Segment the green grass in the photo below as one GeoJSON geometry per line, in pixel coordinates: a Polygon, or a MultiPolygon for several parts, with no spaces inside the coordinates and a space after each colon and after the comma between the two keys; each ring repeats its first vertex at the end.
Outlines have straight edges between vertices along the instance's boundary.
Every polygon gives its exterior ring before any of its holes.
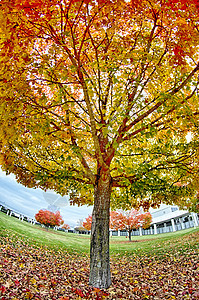
{"type": "Polygon", "coordinates": [[[14,235],[24,239],[28,242],[32,244],[39,245],[45,245],[48,247],[55,249],[59,249],[60,247],[69,251],[84,252],[89,252],[89,246],[90,236],[80,235],[75,234],[71,233],[67,233],[53,230],[54,229],[48,229],[48,230],[37,225],[33,225],[24,221],[23,222],[13,217],[8,216],[0,211],[0,235],[14,235]]]}
{"type": "MultiPolygon", "coordinates": [[[[45,245],[49,248],[66,250],[71,253],[73,252],[82,253],[89,253],[90,237],[89,235],[82,235],[71,233],[60,232],[51,229],[47,230],[36,225],[32,225],[26,222],[22,222],[17,219],[0,212],[0,236],[11,236],[17,238],[23,239],[27,242],[33,245],[45,245]]],[[[160,256],[172,251],[184,252],[190,249],[194,249],[198,247],[199,228],[186,230],[156,235],[140,236],[132,237],[132,242],[128,242],[127,237],[110,237],[110,253],[113,254],[127,255],[138,254],[158,255],[160,256]]]]}
{"type": "Polygon", "coordinates": [[[146,254],[150,255],[151,254],[161,256],[165,256],[165,253],[170,252],[184,252],[190,249],[194,249],[198,248],[199,232],[199,228],[193,228],[185,230],[169,233],[154,235],[140,236],[132,237],[132,242],[129,243],[125,237],[117,237],[111,238],[111,249],[113,253],[119,253],[122,255],[130,255],[134,253],[141,254],[146,254]]]}

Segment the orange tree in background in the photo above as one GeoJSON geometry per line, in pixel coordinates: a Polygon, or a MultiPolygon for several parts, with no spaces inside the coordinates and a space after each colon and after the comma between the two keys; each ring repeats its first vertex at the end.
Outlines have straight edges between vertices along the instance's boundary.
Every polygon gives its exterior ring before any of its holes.
{"type": "Polygon", "coordinates": [[[129,241],[131,241],[131,234],[133,230],[133,229],[137,229],[141,227],[145,229],[149,227],[152,221],[152,217],[150,213],[148,212],[144,213],[140,213],[140,212],[134,209],[126,211],[115,211],[111,212],[110,217],[110,225],[111,229],[120,230],[124,230],[128,231],[129,241]]]}
{"type": "Polygon", "coordinates": [[[70,226],[67,224],[63,224],[62,228],[66,230],[70,229],[70,226]]]}
{"type": "Polygon", "coordinates": [[[73,204],[93,204],[90,261],[90,285],[100,288],[108,288],[111,283],[109,259],[109,207],[126,209],[155,206],[162,202],[169,204],[174,203],[183,207],[188,207],[196,195],[198,181],[198,99],[197,95],[199,63],[198,51],[199,29],[198,0],[142,0],[138,1],[130,0],[50,0],[2,0],[0,14],[0,81],[0,164],[7,173],[15,173],[17,181],[27,186],[53,190],[62,195],[68,194],[73,204]],[[181,189],[173,184],[180,181],[188,184],[181,189]],[[191,139],[185,139],[189,131],[191,139]]]}
{"type": "Polygon", "coordinates": [[[89,215],[86,219],[87,220],[83,222],[83,226],[86,230],[90,231],[91,230],[92,220],[92,216],[89,215]]]}
{"type": "Polygon", "coordinates": [[[35,216],[36,221],[42,224],[43,224],[48,227],[53,227],[62,225],[64,222],[61,216],[59,211],[58,211],[55,213],[52,212],[47,210],[39,210],[39,211],[35,216]]]}
{"type": "MultiPolygon", "coordinates": [[[[134,209],[127,211],[111,211],[110,214],[110,228],[116,230],[124,230],[128,231],[129,241],[131,241],[131,234],[133,229],[137,229],[141,227],[145,229],[149,227],[152,221],[152,217],[150,213],[148,212],[144,213],[140,213],[140,212],[134,209]]],[[[83,222],[83,226],[86,230],[90,231],[91,230],[92,222],[92,216],[88,216],[85,222],[83,222]]]]}

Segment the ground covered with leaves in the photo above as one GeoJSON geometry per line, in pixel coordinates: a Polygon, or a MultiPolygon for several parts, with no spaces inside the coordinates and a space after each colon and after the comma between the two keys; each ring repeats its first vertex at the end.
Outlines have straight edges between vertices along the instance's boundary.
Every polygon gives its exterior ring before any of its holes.
{"type": "Polygon", "coordinates": [[[14,234],[10,235],[5,231],[1,238],[0,275],[0,299],[4,300],[11,299],[16,300],[20,299],[49,300],[92,299],[199,299],[199,259],[197,247],[192,247],[192,241],[199,238],[199,231],[186,237],[182,242],[182,247],[175,247],[175,244],[168,240],[159,246],[159,252],[157,250],[153,254],[145,253],[141,251],[133,254],[127,253],[122,258],[119,254],[111,257],[112,284],[110,288],[105,291],[97,289],[93,289],[88,285],[89,269],[89,258],[84,254],[70,254],[62,250],[55,250],[42,246],[31,245],[28,241],[14,234]]]}

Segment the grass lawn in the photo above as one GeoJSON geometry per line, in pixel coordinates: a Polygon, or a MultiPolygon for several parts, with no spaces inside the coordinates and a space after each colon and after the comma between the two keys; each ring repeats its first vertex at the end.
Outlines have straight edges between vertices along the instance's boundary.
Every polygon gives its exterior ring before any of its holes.
{"type": "Polygon", "coordinates": [[[57,249],[61,248],[66,250],[70,252],[71,251],[82,252],[88,253],[89,249],[90,235],[80,235],[71,233],[67,233],[59,231],[56,231],[52,229],[46,229],[41,227],[37,225],[33,225],[24,221],[23,222],[13,217],[8,216],[0,211],[0,229],[1,235],[10,234],[16,234],[20,237],[26,239],[29,243],[37,245],[45,245],[51,248],[57,249]]]}
{"type": "MultiPolygon", "coordinates": [[[[82,235],[71,233],[67,233],[50,229],[45,229],[39,226],[28,223],[9,216],[1,212],[0,213],[0,235],[11,234],[15,234],[26,239],[29,243],[37,245],[45,245],[51,248],[61,248],[66,250],[69,252],[74,251],[78,253],[89,253],[90,235],[82,235]]],[[[191,235],[192,233],[199,232],[199,228],[196,229],[193,228],[173,233],[168,233],[155,235],[139,236],[132,237],[132,243],[124,236],[119,237],[117,236],[110,237],[110,253],[113,254],[130,255],[135,252],[152,253],[162,253],[172,249],[172,244],[175,248],[183,249],[188,247],[196,248],[198,245],[198,241],[195,235],[191,235]]]]}
{"type": "Polygon", "coordinates": [[[91,288],[88,284],[89,270],[89,250],[90,236],[47,230],[6,215],[0,212],[0,242],[1,246],[0,259],[0,300],[9,300],[29,299],[38,300],[103,299],[147,299],[156,300],[189,299],[194,300],[199,299],[199,257],[198,253],[199,239],[199,228],[158,235],[132,237],[132,243],[125,237],[110,237],[111,268],[112,278],[112,286],[105,291],[91,288]]]}

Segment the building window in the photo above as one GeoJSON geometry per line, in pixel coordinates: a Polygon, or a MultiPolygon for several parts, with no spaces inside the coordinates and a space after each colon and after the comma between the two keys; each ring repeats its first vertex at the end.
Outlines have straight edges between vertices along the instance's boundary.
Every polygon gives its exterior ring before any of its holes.
{"type": "Polygon", "coordinates": [[[178,208],[176,207],[171,207],[171,211],[173,212],[178,210],[178,208]]]}

